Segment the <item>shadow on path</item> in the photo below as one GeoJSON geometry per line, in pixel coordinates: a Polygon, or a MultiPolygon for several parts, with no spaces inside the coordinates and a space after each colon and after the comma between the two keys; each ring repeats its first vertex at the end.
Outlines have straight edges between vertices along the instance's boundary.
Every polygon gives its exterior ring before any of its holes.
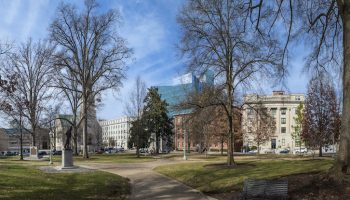
{"type": "Polygon", "coordinates": [[[129,198],[133,200],[159,199],[180,200],[206,200],[210,199],[213,200],[213,198],[205,195],[199,191],[194,189],[166,176],[160,174],[151,170],[155,167],[168,164],[174,163],[176,162],[170,161],[158,160],[153,162],[137,163],[128,164],[120,163],[92,163],[81,165],[80,166],[88,168],[95,169],[112,173],[120,175],[129,178],[131,182],[132,188],[132,193],[129,198]]]}

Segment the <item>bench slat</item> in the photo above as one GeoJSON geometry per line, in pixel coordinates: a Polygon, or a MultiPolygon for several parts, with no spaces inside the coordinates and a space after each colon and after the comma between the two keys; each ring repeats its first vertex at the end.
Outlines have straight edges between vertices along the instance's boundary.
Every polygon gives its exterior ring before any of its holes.
{"type": "Polygon", "coordinates": [[[279,197],[277,198],[287,199],[288,195],[288,180],[286,179],[270,180],[262,180],[246,179],[244,182],[243,192],[241,196],[242,199],[249,198],[274,198],[279,197]]]}

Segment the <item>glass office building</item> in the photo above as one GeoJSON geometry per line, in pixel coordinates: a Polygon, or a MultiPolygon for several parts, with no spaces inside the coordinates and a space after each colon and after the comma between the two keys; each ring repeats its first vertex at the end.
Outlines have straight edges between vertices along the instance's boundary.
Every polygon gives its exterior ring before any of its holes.
{"type": "Polygon", "coordinates": [[[212,85],[214,84],[214,75],[212,71],[208,71],[201,75],[196,75],[193,73],[189,73],[181,76],[174,79],[174,85],[166,86],[154,86],[157,88],[162,100],[165,100],[168,104],[169,117],[173,117],[174,115],[183,114],[187,114],[191,112],[191,110],[178,110],[173,107],[186,100],[186,96],[190,93],[195,91],[200,92],[205,84],[212,85]]]}

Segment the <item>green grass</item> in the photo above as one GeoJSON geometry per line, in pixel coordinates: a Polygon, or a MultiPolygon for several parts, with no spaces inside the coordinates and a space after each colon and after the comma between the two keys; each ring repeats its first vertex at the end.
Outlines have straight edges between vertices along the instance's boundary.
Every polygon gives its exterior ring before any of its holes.
{"type": "MultiPolygon", "coordinates": [[[[141,155],[138,159],[135,154],[103,154],[97,155],[99,154],[95,155],[90,155],[90,158],[88,159],[83,159],[82,156],[75,156],[74,158],[74,162],[100,162],[105,163],[109,162],[114,163],[133,163],[144,162],[155,161],[156,159],[150,156],[145,156],[141,155]]],[[[56,162],[61,162],[61,156],[53,156],[53,161],[56,162]]]]}
{"type": "Polygon", "coordinates": [[[332,165],[333,161],[328,159],[316,160],[269,160],[244,160],[238,161],[238,166],[234,168],[227,168],[224,163],[193,162],[193,163],[178,164],[162,166],[155,168],[155,171],[178,180],[192,187],[208,193],[218,193],[230,191],[233,189],[238,189],[242,187],[243,182],[245,178],[268,179],[276,178],[293,174],[308,173],[314,173],[328,170],[332,165]]]}
{"type": "Polygon", "coordinates": [[[130,193],[130,187],[127,179],[120,176],[104,172],[75,173],[70,174],[66,173],[49,174],[36,169],[37,165],[43,164],[42,162],[20,161],[11,161],[11,159],[1,159],[0,166],[0,199],[31,199],[35,200],[44,199],[63,199],[67,200],[84,199],[125,199],[126,195],[130,193]]]}

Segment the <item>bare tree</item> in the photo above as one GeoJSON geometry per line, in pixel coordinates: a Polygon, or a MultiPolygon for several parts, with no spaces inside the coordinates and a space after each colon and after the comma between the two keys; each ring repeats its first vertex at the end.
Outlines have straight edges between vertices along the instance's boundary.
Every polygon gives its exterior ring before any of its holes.
{"type": "MultiPolygon", "coordinates": [[[[43,125],[42,126],[47,128],[52,132],[53,136],[54,137],[50,138],[50,145],[51,143],[55,152],[56,148],[56,142],[57,134],[56,129],[57,131],[56,124],[56,119],[61,109],[61,104],[59,103],[54,105],[48,106],[47,107],[45,111],[45,118],[41,121],[43,121],[43,125]]],[[[50,147],[51,149],[51,146],[50,147]]]]}
{"type": "MultiPolygon", "coordinates": [[[[130,92],[128,101],[125,106],[125,112],[127,116],[132,117],[135,121],[137,123],[141,123],[141,119],[143,110],[145,105],[144,100],[146,96],[147,91],[145,82],[141,80],[140,76],[138,76],[135,81],[135,85],[133,90],[130,92]]],[[[139,142],[141,135],[141,134],[145,134],[142,131],[141,125],[136,124],[137,128],[135,129],[137,133],[134,137],[136,146],[136,154],[138,158],[139,156],[139,151],[140,147],[139,142]]]]}
{"type": "Polygon", "coordinates": [[[28,130],[24,128],[25,121],[24,114],[27,103],[24,98],[23,96],[19,98],[18,97],[19,95],[14,92],[5,92],[7,93],[3,96],[7,99],[6,102],[7,106],[1,107],[0,109],[3,114],[8,118],[11,123],[12,127],[18,129],[19,133],[18,137],[20,145],[20,160],[23,160],[23,130],[28,131],[28,130]]]}
{"type": "MultiPolygon", "coordinates": [[[[56,70],[55,87],[59,88],[60,91],[62,91],[64,97],[68,100],[69,106],[71,110],[72,118],[68,120],[70,120],[72,128],[73,148],[75,156],[76,155],[78,155],[78,143],[79,137],[78,130],[80,126],[84,119],[84,117],[80,116],[79,113],[79,109],[81,108],[82,100],[82,95],[81,86],[80,86],[76,76],[72,71],[68,70],[65,68],[57,67],[56,70]]],[[[56,62],[59,63],[59,61],[56,62]]]]}
{"type": "Polygon", "coordinates": [[[194,112],[190,114],[188,118],[184,118],[184,120],[186,120],[185,124],[187,125],[188,129],[187,133],[191,133],[189,137],[187,137],[187,138],[200,145],[199,152],[203,152],[204,149],[208,151],[209,148],[212,143],[212,139],[214,138],[214,133],[213,135],[214,130],[212,125],[217,116],[215,111],[215,107],[205,107],[207,108],[199,109],[195,110],[194,112]]]}
{"type": "Polygon", "coordinates": [[[56,18],[51,25],[49,29],[51,38],[59,47],[62,51],[58,57],[60,61],[59,65],[71,72],[78,82],[81,88],[82,98],[82,114],[84,119],[83,134],[83,157],[88,159],[87,144],[87,135],[88,125],[87,114],[89,107],[94,106],[95,96],[106,90],[111,88],[118,89],[124,76],[125,70],[125,61],[131,56],[131,50],[126,47],[125,40],[118,35],[115,29],[122,18],[117,10],[110,10],[106,13],[98,14],[98,4],[93,0],[86,0],[84,9],[80,13],[72,4],[63,4],[58,8],[56,18]]]}
{"type": "MultiPolygon", "coordinates": [[[[251,83],[256,77],[260,78],[270,76],[276,78],[285,72],[282,62],[283,58],[283,50],[280,46],[279,41],[273,38],[273,32],[265,33],[257,30],[251,24],[247,15],[248,4],[246,5],[244,1],[210,1],[194,0],[187,3],[184,8],[180,11],[178,19],[183,31],[183,35],[180,47],[185,56],[189,57],[189,69],[191,70],[203,72],[209,69],[213,70],[220,84],[219,88],[226,93],[226,101],[219,103],[223,107],[227,116],[229,126],[227,165],[235,165],[233,154],[234,135],[233,118],[234,101],[238,87],[251,83]]],[[[270,18],[267,11],[263,11],[260,17],[262,22],[267,20],[264,18],[270,18]]]]}
{"type": "Polygon", "coordinates": [[[55,48],[51,45],[45,42],[34,42],[30,39],[25,43],[21,44],[9,57],[3,68],[4,73],[8,72],[12,72],[17,79],[16,92],[12,94],[12,102],[13,106],[17,102],[26,102],[23,106],[23,117],[29,121],[31,129],[32,141],[32,145],[36,146],[36,131],[39,126],[43,116],[43,112],[47,106],[47,105],[53,94],[53,89],[50,88],[52,77],[53,68],[52,65],[52,58],[55,48]]]}
{"type": "Polygon", "coordinates": [[[339,70],[342,80],[342,123],[341,136],[339,149],[337,157],[337,161],[334,166],[333,171],[339,181],[343,179],[343,174],[350,174],[350,113],[350,93],[348,89],[350,85],[350,2],[342,0],[328,0],[306,1],[301,0],[293,1],[277,1],[274,3],[267,3],[267,1],[255,0],[247,0],[246,3],[249,7],[249,16],[253,24],[261,31],[268,31],[272,27],[283,27],[275,25],[277,21],[283,21],[288,28],[284,51],[286,56],[288,51],[288,45],[294,37],[294,34],[301,36],[301,40],[312,45],[313,49],[307,60],[306,67],[312,70],[325,69],[329,68],[333,71],[339,70]],[[272,15],[275,19],[267,23],[271,26],[261,28],[260,22],[262,10],[271,10],[272,15]]]}
{"type": "Polygon", "coordinates": [[[338,137],[339,135],[341,125],[339,111],[335,92],[334,87],[330,80],[326,78],[326,74],[321,73],[312,78],[309,83],[307,96],[306,100],[303,120],[302,127],[302,138],[307,142],[308,146],[313,147],[319,147],[319,156],[322,157],[322,147],[329,144],[333,143],[333,139],[338,137]]]}

